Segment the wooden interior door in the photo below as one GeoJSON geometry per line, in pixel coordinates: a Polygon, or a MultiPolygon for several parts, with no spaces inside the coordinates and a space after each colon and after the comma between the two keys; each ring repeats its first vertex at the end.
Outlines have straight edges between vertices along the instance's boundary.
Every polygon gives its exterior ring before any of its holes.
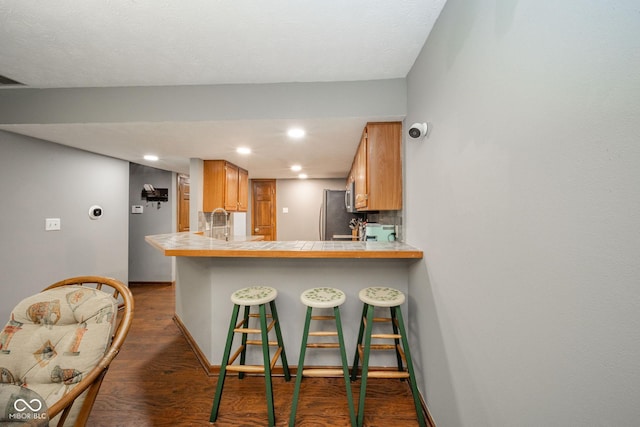
{"type": "Polygon", "coordinates": [[[276,181],[271,179],[255,179],[251,181],[252,193],[252,204],[251,215],[252,235],[259,235],[264,236],[264,240],[276,240],[277,233],[276,230],[276,181]]]}
{"type": "Polygon", "coordinates": [[[177,178],[178,182],[177,184],[178,190],[177,216],[178,220],[177,229],[178,232],[189,231],[189,221],[190,213],[189,209],[190,197],[190,181],[188,175],[178,174],[177,178]]]}

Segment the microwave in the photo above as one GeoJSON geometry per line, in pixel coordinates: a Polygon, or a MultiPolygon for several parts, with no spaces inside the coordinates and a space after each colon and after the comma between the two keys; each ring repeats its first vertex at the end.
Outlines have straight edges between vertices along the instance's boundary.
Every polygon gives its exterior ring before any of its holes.
{"type": "Polygon", "coordinates": [[[355,213],[357,212],[355,204],[355,182],[351,182],[347,187],[347,188],[345,192],[345,203],[346,211],[350,213],[355,213]]]}

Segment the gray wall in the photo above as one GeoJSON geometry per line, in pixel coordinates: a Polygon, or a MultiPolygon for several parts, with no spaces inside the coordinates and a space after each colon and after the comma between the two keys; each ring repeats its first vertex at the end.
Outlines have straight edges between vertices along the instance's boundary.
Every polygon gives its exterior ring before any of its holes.
{"type": "Polygon", "coordinates": [[[406,141],[406,234],[408,242],[425,250],[425,260],[412,268],[410,283],[410,320],[422,388],[438,426],[635,426],[640,418],[640,143],[640,7],[637,1],[585,2],[449,0],[408,77],[408,115],[404,123],[431,121],[432,129],[424,142],[406,141]]]}
{"type": "Polygon", "coordinates": [[[277,240],[320,240],[319,231],[319,216],[323,198],[323,189],[345,190],[346,179],[305,179],[276,180],[277,214],[277,240]],[[288,208],[288,213],[283,213],[284,207],[288,208]]]}
{"type": "Polygon", "coordinates": [[[257,119],[349,117],[372,117],[403,116],[406,111],[406,79],[387,79],[370,81],[259,84],[243,84],[200,86],[38,89],[0,90],[0,124],[103,123],[113,123],[257,119]]]}
{"type": "Polygon", "coordinates": [[[0,189],[3,199],[0,209],[0,234],[2,238],[0,245],[0,285],[2,293],[0,300],[0,319],[5,322],[11,310],[19,300],[35,293],[58,280],[77,275],[98,275],[109,276],[127,282],[128,223],[127,206],[129,167],[127,162],[94,154],[31,138],[0,131],[0,189]],[[61,231],[44,231],[45,218],[61,218],[61,231]],[[94,204],[103,206],[104,214],[101,220],[91,220],[88,215],[89,209],[94,204]]]}
{"type": "Polygon", "coordinates": [[[175,174],[170,172],[133,163],[130,163],[129,196],[129,282],[172,282],[172,258],[164,256],[160,251],[148,244],[145,240],[145,236],[149,235],[175,232],[175,212],[176,208],[174,191],[175,187],[175,174]],[[161,202],[158,210],[158,202],[148,202],[140,197],[144,184],[150,184],[157,188],[167,188],[169,192],[169,202],[161,202]],[[131,205],[143,205],[143,214],[131,214],[131,205]]]}

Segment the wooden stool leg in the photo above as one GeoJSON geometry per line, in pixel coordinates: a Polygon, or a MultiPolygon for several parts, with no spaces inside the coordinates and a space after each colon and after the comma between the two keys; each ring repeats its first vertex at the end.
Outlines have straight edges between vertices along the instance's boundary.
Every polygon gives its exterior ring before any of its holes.
{"type": "Polygon", "coordinates": [[[362,343],[362,339],[364,331],[364,320],[367,313],[367,309],[368,305],[364,303],[362,314],[360,318],[360,325],[357,342],[353,365],[352,364],[352,368],[351,381],[355,381],[357,377],[359,359],[359,355],[358,346],[362,343]]]}
{"type": "MultiPolygon", "coordinates": [[[[404,368],[403,367],[402,357],[399,350],[400,340],[399,338],[394,339],[395,345],[395,351],[397,360],[398,372],[402,372],[404,368]]],[[[390,307],[391,321],[393,331],[394,335],[398,335],[398,331],[396,315],[396,307],[390,307]]]]}
{"type": "Polygon", "coordinates": [[[307,311],[306,316],[299,357],[297,368],[296,379],[290,416],[289,425],[291,427],[295,426],[295,422],[299,393],[303,375],[303,369],[306,352],[308,336],[312,314],[312,307],[307,307],[307,311]]]}
{"type": "Polygon", "coordinates": [[[234,304],[228,333],[220,369],[213,405],[210,416],[210,422],[215,422],[217,418],[222,393],[226,374],[226,369],[229,359],[232,344],[234,335],[234,331],[238,316],[239,310],[239,305],[234,304]]]}
{"type": "Polygon", "coordinates": [[[409,348],[408,340],[401,311],[400,306],[396,306],[398,323],[402,339],[402,343],[405,355],[411,388],[419,424],[422,427],[426,427],[426,421],[423,413],[416,382],[412,360],[409,348]]]}
{"type": "Polygon", "coordinates": [[[368,368],[370,352],[372,330],[374,321],[374,306],[371,305],[367,305],[366,320],[366,330],[364,336],[364,342],[362,366],[361,382],[360,391],[358,411],[357,424],[358,427],[362,427],[363,425],[366,390],[368,375],[368,368]]]}
{"type": "Polygon", "coordinates": [[[266,311],[265,304],[261,304],[259,307],[263,357],[265,379],[267,406],[268,412],[269,426],[275,426],[274,402],[273,395],[272,378],[271,374],[270,357],[267,326],[266,311]]]}
{"type": "Polygon", "coordinates": [[[288,382],[291,378],[289,369],[284,345],[281,332],[279,319],[278,316],[275,301],[271,301],[270,304],[272,318],[275,320],[275,329],[278,345],[281,349],[281,353],[280,356],[283,368],[285,379],[288,382]]]}
{"type": "Polygon", "coordinates": [[[355,427],[357,422],[356,418],[353,399],[348,365],[341,320],[339,307],[334,307],[334,314],[338,336],[345,383],[351,425],[355,427]]]}
{"type": "MultiPolygon", "coordinates": [[[[242,351],[240,356],[240,360],[239,364],[245,366],[247,345],[246,344],[248,338],[246,333],[242,333],[242,351]]],[[[244,315],[243,320],[244,318],[243,328],[248,328],[249,317],[250,311],[250,306],[246,305],[244,309],[244,315]]],[[[244,372],[238,372],[238,379],[243,379],[245,374],[244,372]]]]}

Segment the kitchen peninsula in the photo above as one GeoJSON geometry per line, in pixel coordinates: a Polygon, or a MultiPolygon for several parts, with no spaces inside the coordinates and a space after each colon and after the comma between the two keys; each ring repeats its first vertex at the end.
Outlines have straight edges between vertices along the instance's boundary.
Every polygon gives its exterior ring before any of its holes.
{"type": "MultiPolygon", "coordinates": [[[[277,305],[288,360],[291,366],[297,362],[306,309],[299,299],[301,292],[311,287],[328,286],[342,289],[348,297],[341,310],[347,350],[350,358],[354,351],[362,308],[358,295],[360,289],[369,286],[390,286],[405,292],[409,304],[408,283],[409,265],[422,257],[422,251],[401,242],[321,241],[228,241],[214,239],[193,233],[185,232],[148,236],[145,240],[168,256],[176,256],[176,317],[204,363],[211,373],[220,364],[232,305],[229,298],[232,292],[243,287],[255,285],[271,286],[278,290],[277,305]]],[[[339,358],[332,354],[315,351],[308,353],[305,365],[339,365],[339,358]]],[[[247,363],[260,363],[259,352],[255,352],[256,360],[247,359],[247,363]]],[[[403,307],[404,315],[408,316],[409,307],[403,307]]],[[[372,354],[372,363],[377,362],[377,355],[372,354]]],[[[383,357],[391,366],[395,361],[383,357]]]]}

